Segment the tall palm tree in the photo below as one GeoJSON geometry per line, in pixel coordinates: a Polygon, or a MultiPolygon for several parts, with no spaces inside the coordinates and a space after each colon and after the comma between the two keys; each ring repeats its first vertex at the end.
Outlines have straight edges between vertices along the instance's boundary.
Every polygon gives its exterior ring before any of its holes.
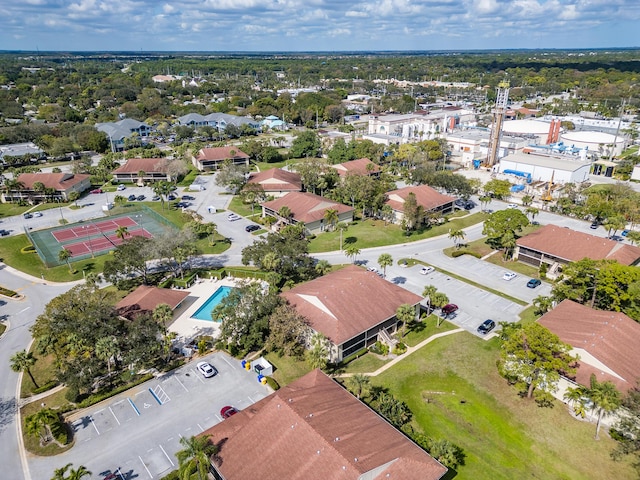
{"type": "Polygon", "coordinates": [[[339,220],[338,211],[335,209],[327,209],[324,214],[324,219],[331,232],[335,229],[335,225],[337,224],[339,220]]]}
{"type": "Polygon", "coordinates": [[[181,437],[180,444],[185,448],[177,452],[176,456],[179,461],[179,476],[180,480],[191,480],[196,473],[198,480],[206,480],[210,466],[210,457],[217,452],[217,448],[211,441],[209,436],[192,436],[190,437],[181,437]]]}
{"type": "Polygon", "coordinates": [[[64,248],[63,249],[59,251],[58,257],[59,261],[64,262],[66,262],[69,268],[70,272],[72,272],[70,261],[72,254],[68,249],[64,248]]]}
{"type": "Polygon", "coordinates": [[[15,372],[25,372],[28,374],[36,389],[40,387],[39,386],[34,378],[30,368],[36,363],[37,359],[32,352],[28,352],[25,350],[17,352],[10,358],[11,365],[11,369],[15,372]]]}
{"type": "Polygon", "coordinates": [[[126,226],[120,226],[116,229],[115,233],[116,237],[124,241],[125,238],[130,235],[126,226]]]}
{"type": "Polygon", "coordinates": [[[112,363],[116,366],[117,358],[120,352],[120,349],[116,338],[112,336],[110,337],[101,337],[96,341],[94,353],[97,358],[106,362],[108,369],[108,374],[111,374],[110,367],[112,363]]]}
{"type": "Polygon", "coordinates": [[[464,239],[466,235],[464,231],[460,229],[450,229],[449,232],[448,238],[452,239],[453,240],[456,247],[457,249],[460,245],[460,241],[464,239]]]}
{"type": "Polygon", "coordinates": [[[553,305],[553,301],[551,297],[541,295],[533,299],[533,304],[536,308],[535,312],[537,315],[541,315],[545,313],[551,309],[553,305]]]}
{"type": "Polygon", "coordinates": [[[345,255],[349,258],[351,258],[352,262],[355,263],[355,257],[361,253],[361,251],[355,243],[352,243],[347,246],[344,251],[345,251],[345,255]]]}
{"type": "Polygon", "coordinates": [[[393,265],[393,257],[390,255],[392,254],[384,253],[378,257],[378,262],[379,266],[383,269],[383,274],[385,278],[386,276],[386,271],[387,267],[393,265]]]}
{"type": "Polygon", "coordinates": [[[402,322],[401,331],[401,338],[405,336],[407,326],[410,322],[414,320],[416,316],[416,312],[415,307],[409,304],[401,304],[396,311],[396,318],[402,322]]]}
{"type": "Polygon", "coordinates": [[[81,465],[78,468],[74,469],[70,469],[68,478],[67,476],[65,480],[82,480],[84,477],[93,475],[92,474],[92,472],[88,470],[85,466],[81,465]]]}
{"type": "Polygon", "coordinates": [[[430,312],[432,304],[432,298],[437,292],[437,288],[433,285],[426,285],[423,290],[422,295],[426,299],[428,299],[427,308],[427,317],[430,313],[430,312]]]}
{"type": "Polygon", "coordinates": [[[568,388],[563,397],[572,406],[574,413],[582,418],[584,418],[586,414],[585,398],[587,393],[586,387],[579,385],[578,387],[572,388],[568,388]]]}
{"type": "Polygon", "coordinates": [[[283,205],[278,211],[277,213],[280,218],[286,223],[290,223],[290,222],[292,218],[293,214],[289,207],[285,205],[283,205]]]}
{"type": "MultiPolygon", "coordinates": [[[[435,308],[441,308],[449,303],[449,299],[447,295],[442,292],[436,291],[431,297],[431,305],[435,308]]],[[[441,327],[442,318],[441,316],[437,316],[437,327],[441,327]]]]}
{"type": "Polygon", "coordinates": [[[371,390],[370,377],[361,373],[357,373],[352,376],[347,378],[345,382],[347,387],[358,399],[369,394],[371,390]]]}
{"type": "Polygon", "coordinates": [[[617,410],[621,404],[621,395],[614,384],[610,381],[598,382],[594,374],[591,374],[591,387],[588,392],[588,397],[592,404],[592,409],[597,415],[596,432],[594,438],[599,440],[599,434],[602,418],[606,415],[610,414],[617,410]]]}
{"type": "Polygon", "coordinates": [[[25,418],[25,430],[28,435],[35,436],[39,436],[42,444],[46,442],[47,438],[50,434],[51,430],[51,425],[59,420],[58,415],[56,412],[49,408],[45,408],[25,418]]]}

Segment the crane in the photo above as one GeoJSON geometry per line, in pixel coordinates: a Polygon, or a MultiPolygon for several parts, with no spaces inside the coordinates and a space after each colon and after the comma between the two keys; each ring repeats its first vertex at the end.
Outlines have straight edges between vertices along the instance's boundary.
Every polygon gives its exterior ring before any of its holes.
{"type": "Polygon", "coordinates": [[[510,85],[508,81],[503,81],[498,84],[495,106],[493,112],[493,118],[491,135],[488,153],[485,165],[491,167],[496,164],[501,135],[505,112],[507,107],[510,85]]]}

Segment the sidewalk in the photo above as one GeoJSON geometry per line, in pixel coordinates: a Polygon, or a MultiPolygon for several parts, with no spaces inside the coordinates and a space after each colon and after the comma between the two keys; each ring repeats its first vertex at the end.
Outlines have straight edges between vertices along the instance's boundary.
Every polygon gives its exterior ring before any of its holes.
{"type": "MultiPolygon", "coordinates": [[[[459,328],[433,335],[412,347],[408,347],[406,352],[403,354],[398,356],[375,371],[368,373],[362,373],[365,375],[374,377],[382,373],[424,346],[436,339],[460,332],[465,332],[466,330],[459,328]]],[[[344,374],[336,375],[336,377],[345,378],[355,375],[355,373],[346,373],[344,374]]]]}

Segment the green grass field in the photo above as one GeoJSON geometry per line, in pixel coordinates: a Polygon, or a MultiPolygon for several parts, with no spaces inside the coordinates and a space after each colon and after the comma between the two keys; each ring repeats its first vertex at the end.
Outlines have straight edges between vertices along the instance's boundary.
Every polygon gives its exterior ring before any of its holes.
{"type": "Polygon", "coordinates": [[[604,437],[599,442],[593,441],[594,425],[574,420],[561,402],[556,402],[554,408],[538,408],[534,402],[519,398],[517,392],[498,375],[495,364],[499,346],[497,338],[487,342],[465,333],[461,333],[436,340],[372,380],[372,384],[386,387],[398,398],[406,402],[413,413],[414,428],[436,438],[446,438],[463,448],[466,455],[466,465],[459,469],[456,479],[560,479],[633,478],[633,471],[628,462],[613,462],[608,453],[616,446],[613,441],[604,437]]]}

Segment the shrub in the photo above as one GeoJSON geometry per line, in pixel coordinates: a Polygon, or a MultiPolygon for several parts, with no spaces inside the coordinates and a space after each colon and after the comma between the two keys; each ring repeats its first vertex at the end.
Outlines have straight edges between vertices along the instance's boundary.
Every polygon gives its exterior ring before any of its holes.
{"type": "Polygon", "coordinates": [[[22,254],[32,253],[36,253],[36,250],[34,246],[30,244],[24,247],[20,250],[22,254]]]}
{"type": "Polygon", "coordinates": [[[55,381],[51,381],[44,385],[38,388],[33,390],[33,394],[39,394],[47,391],[55,387],[59,384],[58,382],[54,380],[55,381]]]}
{"type": "Polygon", "coordinates": [[[401,342],[395,345],[393,352],[394,354],[399,355],[404,354],[407,350],[407,345],[401,342]]]}
{"type": "Polygon", "coordinates": [[[385,356],[389,354],[389,346],[379,341],[378,340],[375,344],[370,347],[370,350],[374,353],[385,356]]]}
{"type": "Polygon", "coordinates": [[[482,257],[479,253],[467,250],[458,250],[452,252],[451,255],[454,258],[456,258],[463,255],[470,255],[476,258],[480,259],[482,257]]]}
{"type": "Polygon", "coordinates": [[[274,391],[279,389],[280,387],[278,383],[274,378],[268,376],[266,377],[267,385],[273,389],[274,391]]]}

